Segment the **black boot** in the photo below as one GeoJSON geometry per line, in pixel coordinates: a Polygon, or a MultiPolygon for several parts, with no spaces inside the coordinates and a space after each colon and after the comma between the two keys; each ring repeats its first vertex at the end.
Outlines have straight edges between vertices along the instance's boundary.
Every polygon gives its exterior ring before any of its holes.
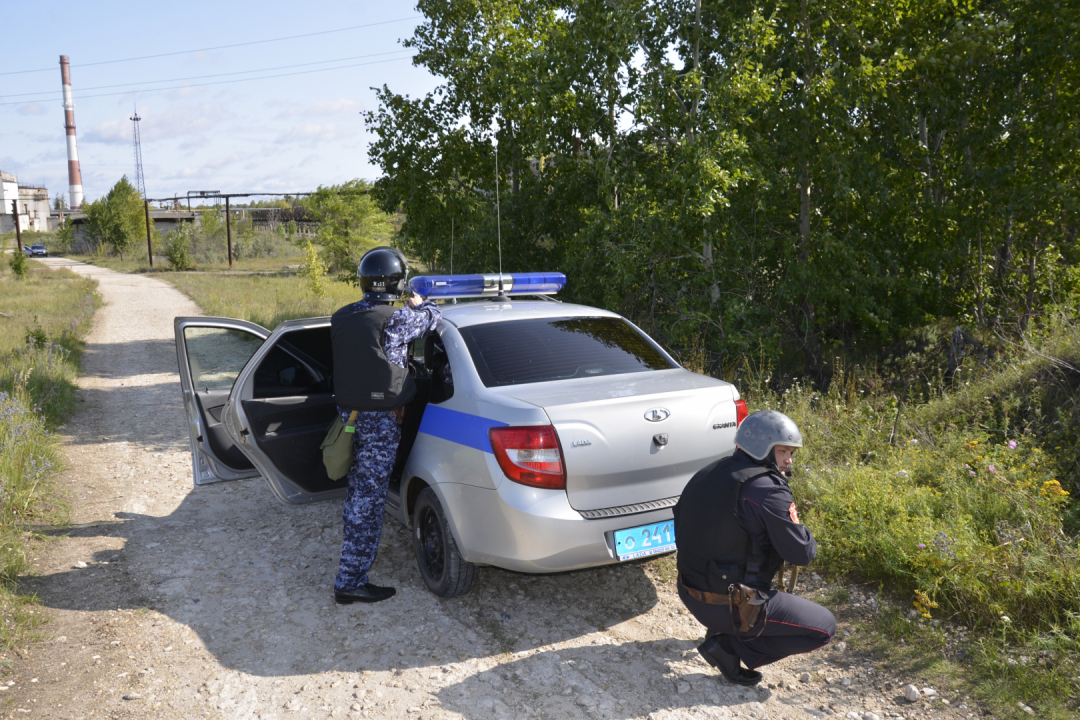
{"type": "Polygon", "coordinates": [[[339,592],[335,591],[335,601],[339,604],[350,604],[354,602],[374,603],[387,599],[393,596],[396,592],[395,588],[378,586],[367,582],[366,584],[356,589],[349,591],[339,592]]]}
{"type": "Polygon", "coordinates": [[[702,656],[709,664],[718,669],[731,682],[739,685],[750,686],[758,684],[762,679],[762,675],[759,671],[743,668],[738,656],[725,650],[717,639],[717,635],[706,639],[697,649],[702,656]]]}

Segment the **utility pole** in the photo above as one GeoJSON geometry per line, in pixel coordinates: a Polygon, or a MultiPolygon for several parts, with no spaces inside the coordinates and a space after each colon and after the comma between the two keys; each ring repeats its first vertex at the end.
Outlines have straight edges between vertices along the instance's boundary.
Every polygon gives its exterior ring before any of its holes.
{"type": "Polygon", "coordinates": [[[149,265],[152,270],[153,267],[153,259],[151,237],[151,227],[149,209],[149,200],[144,199],[144,210],[146,230],[146,235],[148,251],[149,265]]]}
{"type": "Polygon", "coordinates": [[[12,207],[15,225],[18,250],[18,252],[23,252],[23,246],[21,240],[21,232],[17,204],[17,200],[12,200],[12,207]]]}
{"type": "Polygon", "coordinates": [[[230,203],[230,197],[226,194],[225,201],[226,199],[225,208],[227,232],[227,238],[228,256],[229,268],[232,269],[233,263],[233,259],[231,237],[230,203]]]}

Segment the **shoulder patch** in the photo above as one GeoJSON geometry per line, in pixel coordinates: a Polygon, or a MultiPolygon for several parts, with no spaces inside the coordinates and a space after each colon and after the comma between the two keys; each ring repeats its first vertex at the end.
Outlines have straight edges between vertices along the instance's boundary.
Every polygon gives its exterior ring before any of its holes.
{"type": "Polygon", "coordinates": [[[789,514],[791,521],[797,524],[800,524],[800,522],[796,506],[794,502],[792,502],[789,507],[789,514]]]}

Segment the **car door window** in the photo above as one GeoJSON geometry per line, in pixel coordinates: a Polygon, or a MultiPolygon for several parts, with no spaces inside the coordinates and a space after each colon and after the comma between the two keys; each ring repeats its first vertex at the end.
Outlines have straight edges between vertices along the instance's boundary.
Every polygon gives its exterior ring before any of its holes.
{"type": "Polygon", "coordinates": [[[250,358],[263,342],[261,338],[244,331],[232,329],[208,327],[187,327],[183,329],[190,368],[193,388],[201,391],[224,390],[231,389],[239,373],[250,358]]]}

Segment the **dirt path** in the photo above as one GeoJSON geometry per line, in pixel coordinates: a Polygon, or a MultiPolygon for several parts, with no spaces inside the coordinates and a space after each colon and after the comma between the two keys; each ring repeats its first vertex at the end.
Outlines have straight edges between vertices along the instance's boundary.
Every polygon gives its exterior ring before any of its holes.
{"type": "Polygon", "coordinates": [[[404,529],[388,521],[372,580],[400,588],[395,599],[372,606],[335,606],[330,595],[340,546],[340,502],[289,508],[272,499],[261,478],[194,489],[172,337],[172,319],[199,310],[190,300],[163,281],[50,258],[98,280],[106,305],[96,316],[83,363],[84,406],[63,430],[70,470],[61,479],[75,505],[72,531],[37,548],[34,572],[23,588],[37,592],[50,618],[44,642],[4,658],[0,713],[8,717],[77,718],[569,718],[698,717],[797,718],[839,716],[972,717],[966,706],[927,700],[909,706],[900,698],[901,678],[890,678],[879,661],[843,644],[765,668],[766,682],[751,691],[727,685],[694,651],[703,630],[684,612],[661,565],[634,564],[557,576],[529,577],[486,568],[472,594],[442,602],[423,589],[404,529]]]}

